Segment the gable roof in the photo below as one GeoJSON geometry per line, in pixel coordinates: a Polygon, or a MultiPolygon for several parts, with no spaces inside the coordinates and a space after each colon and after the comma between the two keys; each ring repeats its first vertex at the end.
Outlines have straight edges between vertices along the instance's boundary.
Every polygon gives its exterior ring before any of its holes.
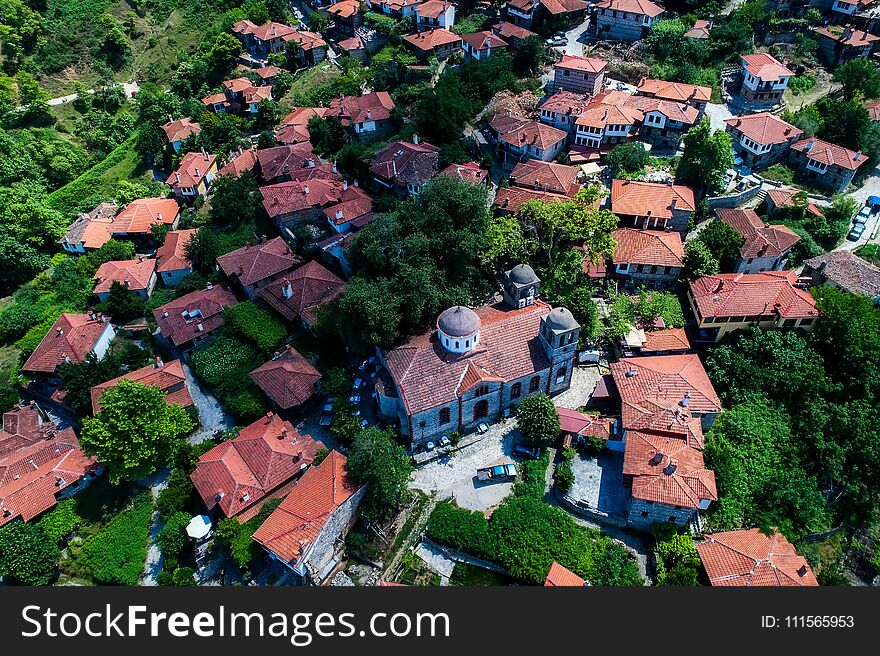
{"type": "Polygon", "coordinates": [[[707,102],[711,99],[712,90],[708,87],[648,78],[641,78],[636,93],[678,102],[694,101],[707,102]]]}
{"type": "Polygon", "coordinates": [[[748,55],[743,55],[741,58],[743,67],[750,73],[762,81],[777,81],[781,78],[794,76],[793,72],[787,68],[773,56],[765,53],[755,53],[748,55]]]}
{"type": "Polygon", "coordinates": [[[555,561],[553,561],[547,575],[544,585],[546,587],[579,587],[587,585],[586,581],[555,561]]]}
{"type": "Polygon", "coordinates": [[[473,33],[461,35],[460,39],[476,50],[504,48],[508,46],[507,42],[499,36],[490,31],[481,31],[473,33]]]}
{"type": "Polygon", "coordinates": [[[590,101],[590,96],[586,94],[577,93],[569,91],[559,91],[550,96],[537,107],[540,111],[544,110],[568,116],[572,115],[577,116],[581,114],[588,105],[590,101]]]}
{"type": "Polygon", "coordinates": [[[178,347],[189,342],[201,334],[208,334],[225,324],[222,313],[225,308],[236,304],[238,299],[228,286],[224,285],[211,285],[207,289],[191,292],[153,310],[154,317],[163,336],[178,347]]]}
{"type": "Polygon", "coordinates": [[[339,203],[324,208],[323,213],[328,220],[335,225],[342,225],[364,216],[372,212],[373,202],[372,197],[360,188],[343,182],[343,187],[339,195],[339,203]]]}
{"type": "Polygon", "coordinates": [[[507,21],[503,21],[492,26],[492,29],[503,38],[508,39],[516,39],[521,40],[531,36],[537,36],[536,33],[507,21]]]}
{"type": "Polygon", "coordinates": [[[861,294],[873,297],[880,296],[880,268],[859,257],[849,250],[837,250],[805,261],[805,265],[819,272],[825,279],[829,280],[839,287],[854,294],[861,294]]]}
{"type": "Polygon", "coordinates": [[[64,237],[58,241],[62,244],[80,245],[84,248],[95,249],[99,248],[112,238],[111,227],[119,208],[115,201],[101,203],[88,213],[80,213],[70,225],[64,237]]]}
{"type": "Polygon", "coordinates": [[[334,512],[362,488],[346,472],[346,457],[334,449],[319,465],[308,470],[278,507],[257,530],[252,538],[270,552],[285,562],[298,564],[306,555],[334,512]]]}
{"type": "Polygon", "coordinates": [[[467,162],[463,164],[454,163],[450,164],[438,174],[453,177],[468,183],[477,184],[482,184],[488,179],[489,171],[482,169],[476,162],[467,162]]]}
{"type": "Polygon", "coordinates": [[[608,125],[633,125],[643,120],[644,111],[630,103],[637,98],[618,91],[612,90],[597,94],[585,107],[576,121],[577,125],[602,128],[608,125]]]}
{"type": "Polygon", "coordinates": [[[296,28],[288,25],[270,21],[261,25],[257,25],[249,20],[243,19],[235,23],[232,29],[233,33],[244,35],[252,35],[256,38],[263,41],[268,41],[277,38],[283,38],[295,32],[296,28]]]}
{"type": "Polygon", "coordinates": [[[714,472],[705,467],[702,451],[688,445],[687,440],[628,429],[624,454],[623,475],[632,477],[631,493],[633,498],[656,503],[695,509],[700,508],[701,500],[717,501],[718,497],[714,472]]]}
{"type": "Polygon", "coordinates": [[[310,435],[301,435],[293,425],[271,413],[241,429],[238,436],[221,443],[202,455],[190,477],[196,489],[210,511],[216,507],[227,517],[238,517],[242,523],[254,516],[269,498],[278,498],[291,488],[283,486],[311,464],[320,446],[310,435]]]}
{"type": "Polygon", "coordinates": [[[826,26],[822,27],[813,28],[816,33],[849,47],[861,47],[868,46],[874,42],[880,40],[880,37],[863,30],[855,30],[850,27],[841,28],[837,26],[826,26]]]}
{"type": "Polygon", "coordinates": [[[696,20],[694,25],[684,34],[685,37],[690,38],[696,38],[701,39],[708,38],[712,25],[711,21],[705,20],[696,20]]]}
{"type": "Polygon", "coordinates": [[[705,276],[689,282],[690,291],[701,317],[780,316],[784,318],[809,318],[818,316],[816,302],[809,293],[795,286],[797,274],[794,270],[784,271],[768,271],[751,274],[719,274],[712,276],[705,276]]]}
{"type": "Polygon", "coordinates": [[[157,387],[165,394],[167,403],[187,407],[192,406],[194,403],[188,388],[184,371],[180,360],[176,359],[163,364],[161,360],[92,387],[90,393],[93,415],[101,411],[100,399],[107,390],[118,385],[121,380],[128,380],[148,386],[157,387]]]}
{"type": "Polygon", "coordinates": [[[256,156],[260,166],[261,176],[264,181],[270,181],[280,177],[288,176],[292,179],[304,180],[314,177],[337,178],[341,180],[341,176],[327,165],[323,164],[311,150],[311,144],[306,141],[294,144],[288,144],[257,150],[256,156]]]}
{"type": "Polygon", "coordinates": [[[534,146],[539,149],[546,150],[565,140],[568,136],[566,132],[533,120],[508,115],[496,114],[489,119],[490,128],[498,134],[498,139],[515,147],[520,147],[526,144],[534,146]]]}
{"type": "Polygon", "coordinates": [[[116,216],[110,227],[111,234],[145,234],[150,233],[152,225],[160,224],[173,225],[177,219],[180,211],[176,200],[172,198],[145,198],[134,200],[122,209],[116,216]]]}
{"type": "Polygon", "coordinates": [[[106,262],[99,267],[93,278],[97,283],[93,291],[96,294],[106,293],[110,292],[113,283],[118,282],[133,291],[147,291],[155,271],[156,263],[155,258],[141,258],[132,260],[106,262]]]}
{"type": "Polygon", "coordinates": [[[591,73],[601,73],[607,66],[607,61],[601,59],[572,55],[568,55],[564,54],[561,59],[553,64],[553,69],[565,69],[574,70],[591,73]]]}
{"type": "Polygon", "coordinates": [[[62,313],[22,367],[22,371],[53,373],[59,365],[68,360],[73,363],[81,362],[88,353],[92,351],[109,324],[106,319],[100,319],[97,315],[66,313],[62,313]]]}
{"type": "Polygon", "coordinates": [[[780,224],[776,225],[765,224],[753,209],[739,209],[717,208],[715,213],[719,220],[733,227],[745,239],[740,249],[740,255],[742,259],[782,257],[801,239],[799,235],[786,226],[780,224]]]}
{"type": "Polygon", "coordinates": [[[360,3],[356,0],[341,0],[329,6],[324,10],[332,15],[341,18],[349,18],[360,12],[360,3]]]}
{"type": "Polygon", "coordinates": [[[345,282],[316,261],[313,260],[295,270],[284,278],[278,279],[259,290],[258,295],[261,298],[288,320],[292,321],[299,318],[311,325],[315,325],[317,321],[316,313],[319,307],[331,302],[340,296],[345,288],[345,282]]]}
{"type": "Polygon", "coordinates": [[[243,172],[253,170],[256,166],[258,162],[255,148],[249,148],[231,156],[229,160],[225,162],[218,172],[217,176],[229,175],[236,178],[240,177],[243,172]]]}
{"type": "Polygon", "coordinates": [[[675,200],[675,209],[691,212],[695,211],[695,203],[693,191],[690,187],[679,185],[622,180],[615,179],[612,183],[611,196],[611,209],[615,214],[641,216],[648,216],[667,219],[672,217],[672,204],[675,200]]]}
{"type": "Polygon", "coordinates": [[[815,138],[807,138],[790,145],[791,149],[802,152],[812,160],[823,164],[841,167],[848,170],[855,170],[869,159],[860,152],[853,151],[838,145],[815,138]]]}
{"type": "Polygon", "coordinates": [[[589,4],[583,0],[538,0],[539,4],[545,8],[550,14],[555,15],[584,11],[588,8],[589,4]]]}
{"type": "Polygon", "coordinates": [[[370,173],[386,181],[391,181],[404,186],[409,184],[422,185],[435,176],[439,171],[439,148],[423,141],[418,144],[404,141],[396,141],[389,144],[375,154],[370,163],[370,173]]]}
{"type": "Polygon", "coordinates": [[[514,213],[518,213],[523,204],[531,200],[539,200],[545,203],[557,202],[571,200],[568,196],[518,187],[507,187],[505,188],[499,188],[495,196],[493,203],[498,210],[514,213]]]}
{"type": "Polygon", "coordinates": [[[696,123],[699,117],[700,113],[697,108],[690,104],[682,102],[675,102],[656,97],[640,96],[632,96],[625,101],[625,106],[634,109],[636,109],[645,114],[650,113],[657,113],[661,114],[671,121],[676,121],[688,125],[692,125],[696,123]]]}
{"type": "Polygon", "coordinates": [[[632,228],[623,228],[615,230],[612,234],[615,244],[612,260],[614,264],[623,263],[680,268],[684,266],[683,260],[684,250],[679,232],[673,231],[640,230],[632,228]]]}
{"type": "Polygon", "coordinates": [[[646,15],[652,17],[662,14],[665,10],[649,0],[601,0],[597,3],[597,7],[620,11],[640,15],[646,15]]]}
{"type": "Polygon", "coordinates": [[[157,272],[175,271],[191,269],[192,265],[187,258],[185,250],[187,244],[195,235],[199,229],[188,229],[186,230],[171,231],[166,234],[164,243],[156,250],[157,268],[157,272]]]}
{"type": "Polygon", "coordinates": [[[216,155],[199,152],[191,152],[184,155],[178,167],[168,178],[166,182],[173,188],[182,187],[195,187],[208,177],[211,169],[216,163],[216,155]]]}
{"type": "Polygon", "coordinates": [[[556,407],[560,422],[560,430],[565,433],[569,433],[583,436],[598,437],[605,439],[611,438],[615,423],[613,418],[582,413],[578,411],[560,407],[556,407]]]}
{"type": "Polygon", "coordinates": [[[645,340],[641,349],[641,353],[660,352],[658,351],[673,352],[673,351],[684,352],[690,350],[690,343],[683,328],[672,328],[645,332],[645,340]]]}
{"type": "Polygon", "coordinates": [[[781,144],[791,139],[799,137],[804,131],[768,112],[761,112],[753,114],[735,117],[725,120],[726,124],[756,142],[763,145],[781,144]]]}
{"type": "MultiPolygon", "coordinates": [[[[782,187],[768,190],[767,194],[775,207],[779,208],[794,207],[794,196],[801,192],[799,189],[782,187]]],[[[819,217],[823,217],[824,213],[812,202],[809,201],[805,210],[819,217]]]]}
{"type": "Polygon", "coordinates": [[[371,121],[384,120],[390,118],[391,112],[395,109],[395,105],[388,92],[381,91],[368,93],[361,96],[341,96],[330,101],[329,106],[329,111],[325,116],[338,116],[344,126],[371,121]]]}
{"type": "Polygon", "coordinates": [[[263,205],[269,216],[273,218],[313,208],[322,208],[339,203],[342,199],[344,184],[342,180],[323,178],[316,178],[308,180],[293,180],[260,187],[260,191],[263,198],[263,205]]]}
{"type": "Polygon", "coordinates": [[[247,245],[217,258],[217,262],[227,277],[237,276],[240,285],[249,286],[278,275],[293,268],[299,261],[281,237],[276,237],[254,245],[247,245]]]}
{"type": "Polygon", "coordinates": [[[419,32],[409,35],[404,36],[403,40],[408,44],[420,51],[427,52],[446,45],[455,44],[460,44],[462,40],[461,36],[457,35],[446,29],[442,28],[436,28],[436,29],[419,32]]]}
{"type": "Polygon", "coordinates": [[[178,142],[183,140],[192,135],[197,135],[201,133],[201,127],[199,123],[194,121],[189,117],[185,117],[177,120],[170,121],[162,126],[163,131],[164,131],[169,142],[178,142]]]}
{"type": "Polygon", "coordinates": [[[548,192],[572,196],[579,190],[580,186],[577,181],[579,170],[575,167],[553,162],[546,162],[539,160],[530,159],[516,164],[510,175],[511,183],[523,187],[529,187],[548,192]]]}
{"type": "Polygon", "coordinates": [[[299,44],[302,50],[307,52],[316,48],[326,48],[327,44],[319,33],[297,29],[292,34],[286,35],[283,39],[286,43],[293,42],[299,44]]]}
{"type": "Polygon", "coordinates": [[[696,548],[712,586],[819,586],[818,582],[807,561],[797,553],[793,545],[780,533],[774,529],[769,536],[756,528],[703,535],[703,540],[696,543],[696,548]]]}
{"type": "Polygon", "coordinates": [[[250,377],[263,392],[279,407],[284,410],[301,406],[315,394],[317,385],[322,376],[309,361],[291,346],[287,346],[284,350],[251,372],[250,377]]]}

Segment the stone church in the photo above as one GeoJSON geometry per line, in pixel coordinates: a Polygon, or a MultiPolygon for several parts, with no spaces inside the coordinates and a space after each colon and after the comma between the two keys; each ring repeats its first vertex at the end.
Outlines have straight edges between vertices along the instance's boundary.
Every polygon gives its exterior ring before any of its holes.
{"type": "Polygon", "coordinates": [[[466,434],[482,423],[490,424],[514,412],[521,400],[532,393],[543,392],[553,395],[569,388],[581,328],[569,310],[563,307],[552,308],[538,298],[540,280],[529,265],[520,264],[503,275],[503,301],[473,309],[458,306],[447,309],[438,317],[436,328],[392,349],[378,352],[382,367],[377,378],[377,394],[381,412],[387,421],[398,424],[400,433],[409,437],[413,449],[417,450],[429,441],[456,431],[466,434]]]}

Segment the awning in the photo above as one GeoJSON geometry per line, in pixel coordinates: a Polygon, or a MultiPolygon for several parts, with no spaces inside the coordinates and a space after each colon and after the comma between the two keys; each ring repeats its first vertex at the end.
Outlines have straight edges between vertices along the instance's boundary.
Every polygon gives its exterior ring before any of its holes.
{"type": "Polygon", "coordinates": [[[212,530],[212,524],[209,516],[203,515],[194,516],[186,527],[186,532],[189,537],[195,540],[200,540],[207,536],[212,530]]]}

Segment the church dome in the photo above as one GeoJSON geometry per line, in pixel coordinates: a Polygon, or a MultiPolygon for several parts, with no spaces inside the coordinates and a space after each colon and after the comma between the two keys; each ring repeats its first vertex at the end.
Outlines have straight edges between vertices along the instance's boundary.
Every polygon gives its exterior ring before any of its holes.
{"type": "Polygon", "coordinates": [[[533,269],[528,264],[518,264],[509,273],[510,280],[521,285],[527,285],[539,281],[533,269]]]}
{"type": "Polygon", "coordinates": [[[480,319],[474,311],[464,306],[455,306],[444,311],[439,317],[437,322],[437,326],[440,331],[446,335],[452,337],[464,337],[473,335],[480,329],[480,319]]]}
{"type": "Polygon", "coordinates": [[[546,325],[552,330],[558,332],[563,332],[579,328],[579,325],[569,310],[564,307],[556,307],[551,310],[546,319],[546,325]]]}

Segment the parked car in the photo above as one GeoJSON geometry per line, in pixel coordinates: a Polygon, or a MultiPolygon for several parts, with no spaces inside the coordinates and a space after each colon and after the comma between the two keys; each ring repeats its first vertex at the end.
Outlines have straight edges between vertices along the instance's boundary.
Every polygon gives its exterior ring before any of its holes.
{"type": "Polygon", "coordinates": [[[861,224],[866,224],[869,217],[871,213],[871,208],[865,205],[853,218],[854,223],[858,225],[861,224]]]}
{"type": "Polygon", "coordinates": [[[858,241],[861,237],[865,229],[865,224],[855,224],[847,236],[847,239],[851,241],[858,241]]]}
{"type": "Polygon", "coordinates": [[[510,464],[498,465],[491,467],[477,469],[478,480],[483,481],[506,481],[516,479],[518,471],[515,464],[509,463],[510,464]]]}
{"type": "Polygon", "coordinates": [[[539,448],[531,446],[522,442],[518,442],[513,449],[513,454],[521,456],[535,459],[541,456],[541,451],[539,448]]]}

